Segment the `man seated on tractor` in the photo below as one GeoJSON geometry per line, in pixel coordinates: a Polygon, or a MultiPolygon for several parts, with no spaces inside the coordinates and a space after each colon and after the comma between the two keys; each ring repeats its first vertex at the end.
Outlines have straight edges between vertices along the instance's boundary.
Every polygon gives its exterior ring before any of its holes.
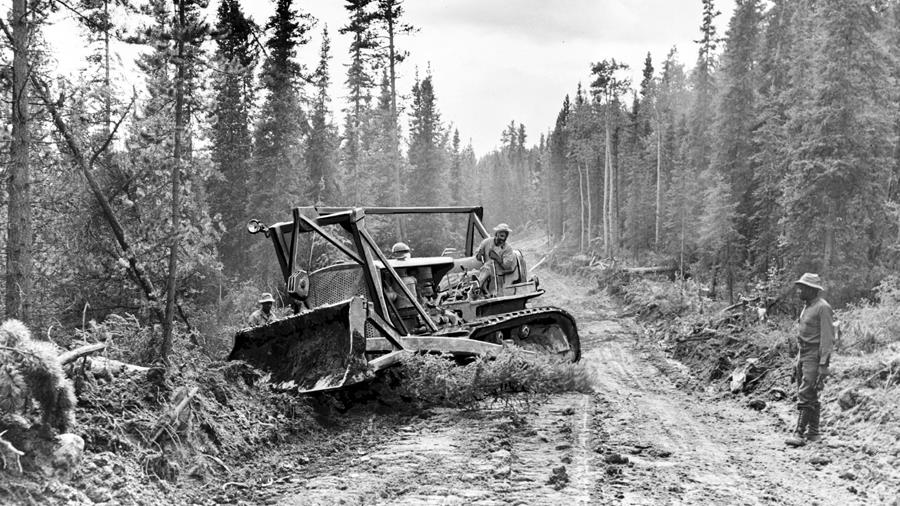
{"type": "Polygon", "coordinates": [[[478,282],[477,286],[473,291],[473,296],[493,296],[501,283],[500,277],[513,271],[516,265],[515,255],[512,247],[506,241],[512,229],[505,223],[501,223],[493,228],[494,236],[483,240],[475,251],[476,258],[483,263],[476,277],[478,282]]]}

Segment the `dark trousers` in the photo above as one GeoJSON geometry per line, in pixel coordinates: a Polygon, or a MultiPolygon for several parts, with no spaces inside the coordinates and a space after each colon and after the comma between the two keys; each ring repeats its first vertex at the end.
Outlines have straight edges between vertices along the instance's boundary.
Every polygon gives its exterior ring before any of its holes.
{"type": "Polygon", "coordinates": [[[819,436],[820,414],[819,391],[823,388],[825,378],[819,378],[819,353],[818,346],[801,346],[800,353],[796,367],[796,374],[798,391],[797,399],[799,414],[796,432],[802,435],[809,429],[807,436],[819,436]]]}
{"type": "Polygon", "coordinates": [[[817,409],[819,405],[818,395],[822,385],[819,379],[818,370],[819,366],[818,355],[809,359],[801,356],[797,366],[798,406],[799,410],[805,408],[817,409]]]}

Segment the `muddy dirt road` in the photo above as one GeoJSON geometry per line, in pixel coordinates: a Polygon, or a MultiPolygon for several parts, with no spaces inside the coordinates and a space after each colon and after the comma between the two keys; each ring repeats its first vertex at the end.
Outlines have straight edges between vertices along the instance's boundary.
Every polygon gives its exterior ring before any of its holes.
{"type": "Polygon", "coordinates": [[[366,444],[349,445],[341,455],[311,463],[301,455],[285,455],[285,475],[255,499],[272,504],[825,504],[854,504],[867,502],[837,476],[838,466],[817,463],[828,445],[789,450],[783,446],[784,423],[769,414],[755,412],[736,403],[683,392],[673,385],[680,368],[638,341],[639,332],[633,322],[615,317],[619,309],[604,295],[592,295],[586,282],[578,278],[538,271],[549,295],[545,301],[572,311],[578,317],[586,362],[596,377],[594,394],[565,394],[514,412],[498,408],[475,411],[436,410],[410,422],[390,427],[366,444]]]}

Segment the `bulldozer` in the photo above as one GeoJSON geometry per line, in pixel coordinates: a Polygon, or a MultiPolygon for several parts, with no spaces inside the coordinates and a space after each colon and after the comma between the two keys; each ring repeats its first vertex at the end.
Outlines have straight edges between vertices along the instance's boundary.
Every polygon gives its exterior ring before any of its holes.
{"type": "Polygon", "coordinates": [[[473,298],[474,271],[483,265],[473,254],[480,240],[487,237],[482,207],[312,207],[294,207],[291,220],[269,225],[254,219],[248,222],[248,233],[261,234],[271,240],[293,314],[262,326],[237,331],[229,360],[242,360],[266,372],[276,388],[304,393],[336,390],[371,379],[380,372],[399,363],[406,353],[441,353],[463,362],[478,356],[491,356],[508,346],[522,347],[527,353],[548,354],[573,362],[580,360],[580,342],[574,318],[562,308],[529,306],[528,302],[544,294],[537,278],[529,275],[522,252],[515,250],[515,265],[511,272],[497,273],[493,292],[483,297],[473,298]],[[377,218],[408,219],[424,215],[450,215],[457,222],[465,222],[464,230],[455,234],[465,246],[446,248],[440,256],[390,258],[381,249],[366,226],[377,218]],[[327,248],[331,254],[314,254],[327,248]]]}

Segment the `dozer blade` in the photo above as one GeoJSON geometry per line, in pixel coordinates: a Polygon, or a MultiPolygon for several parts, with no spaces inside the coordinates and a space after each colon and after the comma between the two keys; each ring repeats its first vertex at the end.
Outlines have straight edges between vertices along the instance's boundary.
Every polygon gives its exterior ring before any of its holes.
{"type": "Polygon", "coordinates": [[[338,389],[363,381],[369,377],[366,356],[366,342],[364,328],[366,317],[365,301],[357,296],[346,301],[299,314],[259,327],[243,329],[235,335],[234,347],[229,356],[228,360],[242,360],[270,374],[272,383],[278,388],[295,390],[301,393],[338,389]]]}

